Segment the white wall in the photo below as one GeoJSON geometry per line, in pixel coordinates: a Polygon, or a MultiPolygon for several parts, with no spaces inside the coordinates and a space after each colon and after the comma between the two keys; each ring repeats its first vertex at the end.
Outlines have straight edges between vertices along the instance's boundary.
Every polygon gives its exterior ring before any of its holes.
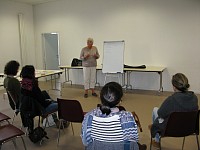
{"type": "Polygon", "coordinates": [[[18,3],[5,0],[1,0],[0,3],[0,54],[0,72],[4,72],[4,66],[8,61],[12,60],[16,60],[20,62],[21,65],[20,49],[19,28],[18,14],[20,13],[23,14],[24,27],[23,30],[24,34],[23,39],[24,42],[23,47],[24,47],[23,54],[23,64],[31,64],[35,65],[35,43],[34,38],[33,9],[31,5],[24,4],[22,3],[18,3]]]}
{"type": "MultiPolygon", "coordinates": [[[[33,64],[39,69],[43,67],[41,33],[58,32],[60,36],[60,47],[61,65],[70,65],[72,58],[79,57],[81,48],[86,45],[86,41],[87,37],[93,37],[101,55],[101,57],[98,61],[99,66],[102,62],[103,54],[103,41],[110,40],[125,40],[126,44],[125,51],[125,64],[132,65],[141,65],[141,64],[167,67],[163,74],[163,85],[165,91],[172,91],[170,81],[172,75],[178,72],[182,72],[188,76],[191,85],[191,89],[200,94],[200,79],[199,81],[200,67],[199,51],[200,47],[200,0],[108,0],[99,0],[101,1],[87,0],[84,1],[80,0],[61,0],[57,2],[51,2],[33,6],[34,23],[32,19],[32,6],[24,4],[11,2],[5,0],[1,0],[0,3],[0,43],[0,48],[2,55],[0,55],[0,66],[2,71],[6,61],[12,59],[20,60],[19,49],[19,43],[18,22],[17,17],[18,13],[24,13],[25,27],[27,35],[26,50],[24,58],[26,63],[33,64]],[[33,24],[35,29],[35,35],[36,43],[34,46],[33,24]]],[[[159,87],[159,77],[153,73],[143,74],[145,73],[131,73],[131,83],[135,89],[157,90],[159,87]]],[[[73,80],[77,84],[82,84],[82,71],[75,71],[70,73],[73,80]]],[[[100,82],[103,83],[103,76],[100,76],[100,82]]]]}
{"type": "MultiPolygon", "coordinates": [[[[91,0],[72,0],[61,0],[61,1],[42,4],[34,6],[34,11],[36,34],[36,51],[41,54],[41,33],[58,32],[60,35],[60,45],[61,65],[70,65],[72,58],[79,57],[81,48],[86,45],[86,37],[93,37],[101,55],[101,57],[98,61],[99,66],[101,64],[103,56],[103,41],[110,40],[125,40],[125,64],[132,65],[141,65],[141,64],[157,66],[166,66],[167,68],[163,74],[163,85],[165,91],[172,91],[170,80],[172,75],[178,72],[184,73],[189,79],[191,87],[191,90],[200,93],[200,81],[199,77],[200,73],[200,16],[200,0],[112,0],[101,0],[97,1],[91,0]]],[[[140,89],[157,90],[159,87],[159,76],[153,73],[131,73],[131,83],[135,89],[140,89]]],[[[78,76],[74,70],[72,79],[77,83],[83,83],[82,78],[82,73],[80,70],[78,76]]],[[[38,66],[42,66],[42,61],[41,57],[37,57],[38,66]]],[[[103,80],[102,76],[99,80],[103,80]]]]}

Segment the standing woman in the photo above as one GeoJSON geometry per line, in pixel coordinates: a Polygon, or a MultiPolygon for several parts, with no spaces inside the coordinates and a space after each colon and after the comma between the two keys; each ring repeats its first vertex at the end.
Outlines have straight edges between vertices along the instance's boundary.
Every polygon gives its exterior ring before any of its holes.
{"type": "Polygon", "coordinates": [[[83,48],[80,55],[80,59],[82,60],[83,71],[84,81],[84,87],[85,91],[84,96],[86,99],[88,96],[88,91],[90,88],[92,92],[92,96],[98,97],[96,96],[98,96],[95,92],[94,87],[95,87],[96,69],[97,63],[96,58],[97,60],[100,56],[98,52],[98,49],[94,46],[93,45],[93,40],[92,38],[88,38],[87,41],[87,46],[83,48]]]}

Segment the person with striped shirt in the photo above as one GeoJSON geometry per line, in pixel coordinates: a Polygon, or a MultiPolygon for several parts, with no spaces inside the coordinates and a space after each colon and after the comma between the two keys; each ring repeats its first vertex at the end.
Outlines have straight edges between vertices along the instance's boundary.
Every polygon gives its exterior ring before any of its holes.
{"type": "Polygon", "coordinates": [[[137,142],[139,138],[138,133],[137,125],[131,112],[126,111],[122,110],[121,112],[117,106],[120,102],[123,95],[123,91],[121,85],[115,82],[108,82],[102,89],[100,93],[101,105],[93,110],[87,113],[84,118],[82,125],[82,129],[81,133],[82,141],[85,146],[87,146],[93,142],[93,141],[108,142],[117,142],[128,142],[132,141],[137,142]]]}

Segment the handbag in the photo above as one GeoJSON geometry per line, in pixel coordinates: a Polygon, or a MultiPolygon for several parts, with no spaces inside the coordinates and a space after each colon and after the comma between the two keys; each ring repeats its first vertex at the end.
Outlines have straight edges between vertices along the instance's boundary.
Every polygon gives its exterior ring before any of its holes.
{"type": "Polygon", "coordinates": [[[44,137],[48,139],[47,134],[47,132],[41,127],[39,126],[37,127],[33,130],[34,131],[29,134],[29,139],[34,143],[36,143],[42,140],[44,137]]]}
{"type": "Polygon", "coordinates": [[[71,61],[71,66],[82,66],[82,60],[76,59],[78,58],[73,58],[72,63],[71,61]]]}
{"type": "Polygon", "coordinates": [[[38,143],[36,142],[42,141],[43,137],[44,138],[50,139],[47,137],[47,132],[43,129],[45,128],[40,127],[40,115],[39,118],[38,127],[37,127],[30,133],[29,134],[29,139],[34,143],[38,143]]]}

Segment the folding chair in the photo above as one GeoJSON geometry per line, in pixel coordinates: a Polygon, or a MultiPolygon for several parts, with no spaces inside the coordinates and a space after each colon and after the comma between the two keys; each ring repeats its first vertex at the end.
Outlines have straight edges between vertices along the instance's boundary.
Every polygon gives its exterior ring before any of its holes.
{"type": "Polygon", "coordinates": [[[5,122],[9,123],[9,121],[7,120],[12,119],[10,117],[0,112],[0,123],[7,121],[5,122]]]}
{"type": "Polygon", "coordinates": [[[20,110],[17,110],[16,105],[16,95],[15,97],[14,93],[10,92],[12,91],[6,90],[7,91],[8,99],[13,103],[14,107],[15,108],[11,108],[15,111],[14,112],[11,124],[13,124],[14,120],[17,115],[18,112],[16,112],[20,110]]]}
{"type": "Polygon", "coordinates": [[[7,125],[0,126],[0,150],[1,150],[3,144],[7,142],[12,140],[15,147],[16,149],[16,144],[15,139],[19,137],[21,137],[22,143],[23,141],[24,149],[26,150],[26,147],[23,137],[21,136],[26,134],[23,131],[11,124],[7,124],[7,125]]]}
{"type": "Polygon", "coordinates": [[[72,122],[81,123],[82,123],[82,122],[84,118],[84,114],[85,114],[82,109],[82,107],[79,101],[75,100],[70,100],[57,98],[58,106],[58,110],[59,124],[59,128],[57,141],[57,145],[59,144],[60,130],[61,124],[63,128],[64,125],[63,124],[64,121],[68,121],[72,123],[71,124],[73,134],[74,136],[74,131],[73,127],[72,122]]]}
{"type": "Polygon", "coordinates": [[[23,131],[11,124],[10,124],[8,120],[11,119],[10,117],[0,112],[0,123],[5,122],[7,122],[7,124],[3,125],[0,126],[0,150],[1,150],[3,144],[11,140],[12,140],[13,143],[16,149],[16,143],[15,139],[19,137],[21,137],[24,147],[25,150],[26,150],[26,146],[24,140],[22,136],[25,134],[23,131]]]}
{"type": "MultiPolygon", "coordinates": [[[[199,111],[192,111],[188,112],[174,112],[170,114],[167,124],[164,131],[160,133],[161,138],[160,139],[160,150],[161,150],[161,139],[165,137],[184,137],[183,140],[182,146],[182,150],[183,150],[185,139],[186,136],[192,135],[196,135],[196,137],[198,149],[199,150],[199,142],[198,138],[199,132],[199,111]]],[[[151,150],[152,144],[152,138],[151,136],[150,150],[151,150]]]]}

